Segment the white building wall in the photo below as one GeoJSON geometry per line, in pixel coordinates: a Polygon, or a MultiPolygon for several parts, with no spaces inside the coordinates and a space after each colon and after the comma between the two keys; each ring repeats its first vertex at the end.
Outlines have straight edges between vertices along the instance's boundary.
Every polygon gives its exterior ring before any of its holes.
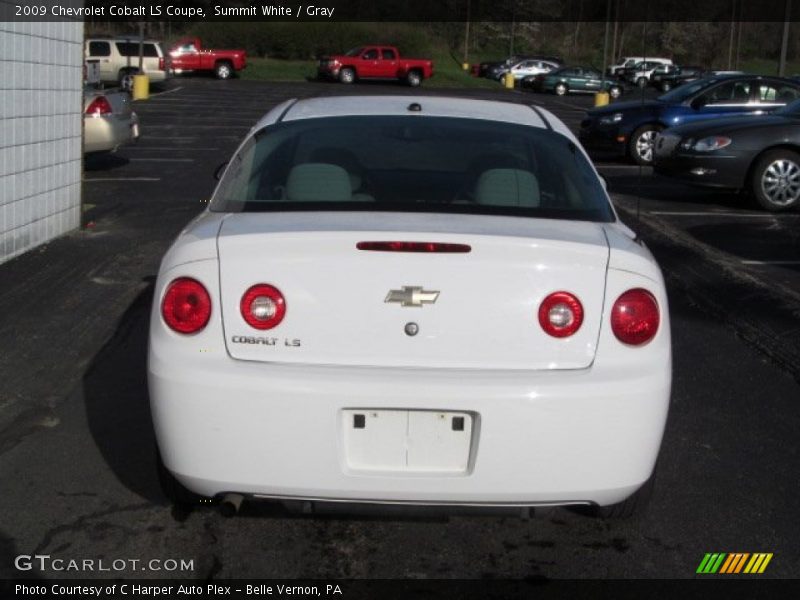
{"type": "Polygon", "coordinates": [[[82,159],[82,108],[83,22],[0,22],[0,263],[79,226],[82,159]]]}

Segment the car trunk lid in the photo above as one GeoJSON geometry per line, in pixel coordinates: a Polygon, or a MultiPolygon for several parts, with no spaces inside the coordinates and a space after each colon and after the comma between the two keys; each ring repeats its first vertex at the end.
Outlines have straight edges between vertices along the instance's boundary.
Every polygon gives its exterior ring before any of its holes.
{"type": "Polygon", "coordinates": [[[222,315],[228,353],[235,359],[284,363],[408,367],[511,369],[576,369],[588,367],[594,359],[602,312],[609,247],[600,224],[540,219],[459,215],[331,212],[327,213],[244,213],[231,215],[224,222],[218,237],[222,315]],[[583,303],[584,323],[573,336],[559,339],[548,336],[538,323],[538,307],[546,296],[555,291],[569,291],[583,303]],[[255,330],[242,317],[240,303],[245,291],[259,282],[277,287],[286,299],[286,316],[276,328],[265,331],[255,330]],[[470,252],[407,252],[358,250],[358,242],[409,241],[469,245],[470,252]]]}

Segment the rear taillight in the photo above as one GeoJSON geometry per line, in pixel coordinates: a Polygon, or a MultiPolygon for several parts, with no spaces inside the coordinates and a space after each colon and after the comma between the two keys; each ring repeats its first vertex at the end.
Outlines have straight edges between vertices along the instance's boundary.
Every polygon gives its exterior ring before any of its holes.
{"type": "Polygon", "coordinates": [[[164,296],[161,307],[162,316],[166,324],[174,331],[185,334],[195,333],[203,329],[208,323],[211,313],[211,299],[205,287],[199,282],[190,278],[178,278],[170,283],[164,296]]]}
{"type": "Polygon", "coordinates": [[[581,326],[584,313],[580,302],[572,293],[560,291],[551,294],[544,299],[539,308],[538,315],[539,322],[543,330],[548,334],[554,337],[561,338],[573,335],[581,326]]]}
{"type": "Polygon", "coordinates": [[[357,243],[356,247],[360,250],[392,252],[440,253],[469,253],[471,249],[470,245],[451,243],[428,242],[388,241],[364,241],[357,243]]]}
{"type": "Polygon", "coordinates": [[[158,68],[158,70],[162,71],[165,70],[165,61],[164,57],[159,57],[158,68]]]}
{"type": "Polygon", "coordinates": [[[247,323],[254,328],[261,330],[271,329],[277,326],[284,318],[286,311],[286,302],[281,292],[273,286],[266,284],[257,284],[248,289],[243,296],[240,303],[241,314],[247,323]]]}
{"type": "Polygon", "coordinates": [[[654,296],[646,290],[638,288],[626,291],[614,303],[611,314],[611,327],[614,334],[621,342],[630,345],[641,345],[651,340],[657,332],[660,321],[660,314],[658,304],[654,296]]]}
{"type": "Polygon", "coordinates": [[[96,97],[85,110],[86,115],[100,115],[111,114],[113,111],[111,104],[106,97],[101,95],[96,97]]]}

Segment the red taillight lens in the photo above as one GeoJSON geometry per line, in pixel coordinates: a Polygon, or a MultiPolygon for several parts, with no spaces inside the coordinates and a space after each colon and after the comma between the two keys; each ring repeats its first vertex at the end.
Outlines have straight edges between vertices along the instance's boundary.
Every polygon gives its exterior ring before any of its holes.
{"type": "Polygon", "coordinates": [[[657,332],[660,321],[660,314],[658,304],[654,296],[646,290],[638,288],[626,291],[616,301],[612,309],[611,318],[611,325],[613,333],[621,342],[631,345],[641,345],[651,340],[657,332]]]}
{"type": "Polygon", "coordinates": [[[357,249],[362,250],[374,251],[397,252],[438,253],[469,253],[471,249],[470,245],[451,243],[426,242],[389,241],[365,241],[357,243],[357,249]]]}
{"type": "Polygon", "coordinates": [[[242,316],[249,325],[260,330],[274,329],[283,319],[286,312],[286,303],[282,294],[276,287],[266,284],[257,284],[248,289],[241,299],[240,308],[242,316]]]}
{"type": "Polygon", "coordinates": [[[111,104],[105,96],[98,96],[90,103],[85,112],[86,114],[93,115],[98,115],[111,114],[113,111],[111,104]]]}
{"type": "Polygon", "coordinates": [[[581,326],[584,314],[582,305],[575,295],[568,292],[560,291],[551,294],[544,299],[539,308],[538,317],[542,329],[548,334],[554,337],[561,338],[573,335],[581,326]]]}
{"type": "Polygon", "coordinates": [[[177,332],[186,334],[195,333],[203,329],[208,323],[211,313],[211,299],[205,287],[196,280],[189,278],[179,278],[170,283],[164,296],[161,308],[163,319],[170,328],[177,332]]]}
{"type": "Polygon", "coordinates": [[[164,57],[159,57],[158,70],[162,70],[161,71],[165,70],[165,61],[164,57]]]}

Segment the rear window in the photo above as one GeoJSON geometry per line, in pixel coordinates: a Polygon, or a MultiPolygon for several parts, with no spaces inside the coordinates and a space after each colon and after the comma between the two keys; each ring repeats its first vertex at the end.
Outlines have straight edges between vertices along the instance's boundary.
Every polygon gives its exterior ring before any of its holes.
{"type": "Polygon", "coordinates": [[[220,212],[321,210],[328,211],[372,211],[431,212],[508,215],[610,222],[615,220],[601,183],[582,151],[566,137],[545,129],[473,119],[410,116],[372,117],[357,116],[283,122],[264,129],[252,136],[232,159],[212,200],[211,210],[220,212]]]}
{"type": "MultiPolygon", "coordinates": [[[[130,57],[139,57],[139,42],[117,42],[116,46],[121,56],[130,57]]],[[[159,57],[155,44],[145,42],[143,45],[143,57],[159,57]]]]}
{"type": "Polygon", "coordinates": [[[109,42],[99,42],[93,41],[89,43],[89,55],[93,57],[101,57],[110,56],[111,51],[109,42]]]}

